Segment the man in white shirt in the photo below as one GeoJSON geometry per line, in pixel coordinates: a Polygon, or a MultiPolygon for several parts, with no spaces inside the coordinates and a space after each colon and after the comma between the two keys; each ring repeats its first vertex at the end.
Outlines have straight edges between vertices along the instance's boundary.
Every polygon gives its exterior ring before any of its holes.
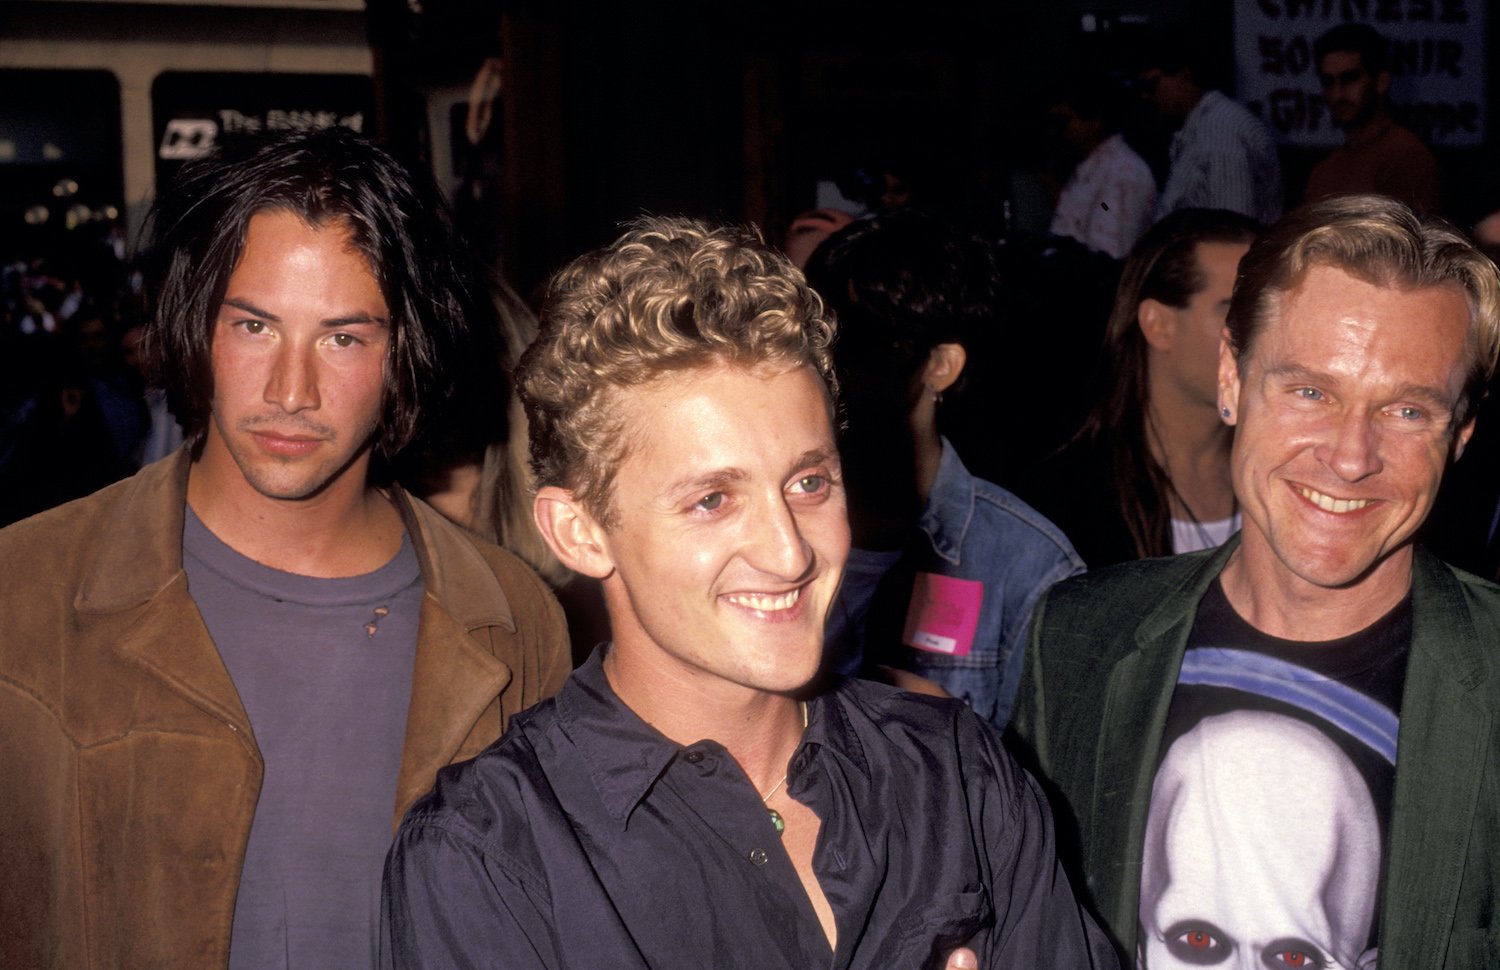
{"type": "Polygon", "coordinates": [[[1157,200],[1157,184],[1148,164],[1126,141],[1114,121],[1108,102],[1110,92],[1103,78],[1073,85],[1061,93],[1049,110],[1053,125],[1065,151],[1078,161],[1058,198],[1050,230],[1053,234],[1070,237],[1093,249],[1121,260],[1150,225],[1157,200]]]}

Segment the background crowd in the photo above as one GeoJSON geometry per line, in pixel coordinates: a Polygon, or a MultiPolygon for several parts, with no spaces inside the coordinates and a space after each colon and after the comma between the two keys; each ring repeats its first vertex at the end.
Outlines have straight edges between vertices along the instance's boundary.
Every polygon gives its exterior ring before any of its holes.
{"type": "MultiPolygon", "coordinates": [[[[1325,101],[1346,143],[1313,166],[1283,166],[1266,125],[1221,89],[1222,65],[1200,62],[1193,39],[1164,32],[1131,53],[1123,70],[1077,72],[1032,94],[1031,129],[1014,132],[1005,180],[956,184],[952,165],[909,142],[867,150],[790,226],[760,228],[793,257],[852,326],[846,326],[853,409],[909,376],[935,345],[961,344],[964,361],[924,414],[927,439],[947,442],[972,475],[1018,493],[1058,526],[1088,567],[1213,543],[1231,532],[1235,514],[1224,475],[1229,433],[1211,414],[1217,333],[1237,257],[1262,227],[1296,204],[1347,192],[1376,191],[1459,222],[1483,246],[1500,247],[1500,195],[1489,201],[1482,186],[1445,187],[1438,158],[1390,115],[1384,38],[1367,25],[1344,25],[1320,38],[1316,53],[1325,101]],[[884,324],[904,350],[900,362],[856,352],[871,307],[845,305],[849,273],[867,273],[889,303],[884,324]],[[874,227],[886,241],[883,266],[829,267],[874,227]],[[919,323],[890,321],[908,310],[919,323]]],[[[0,526],[86,494],[174,451],[182,438],[160,392],[150,387],[134,353],[141,319],[123,227],[110,212],[26,227],[0,234],[0,526]]],[[[537,294],[516,295],[497,265],[493,283],[499,338],[471,366],[472,403],[455,426],[432,428],[398,462],[397,474],[458,522],[516,548],[561,590],[570,579],[538,543],[527,522],[519,411],[506,396],[506,372],[534,334],[537,294]]],[[[1430,538],[1450,559],[1493,576],[1500,463],[1482,420],[1479,438],[1445,487],[1430,538]]],[[[886,497],[863,503],[855,491],[854,526],[894,548],[886,497]]],[[[908,468],[912,450],[882,448],[878,463],[908,468]]],[[[891,441],[881,423],[903,420],[904,405],[871,420],[878,441],[891,441]]],[[[582,601],[580,643],[602,633],[582,601]]],[[[862,422],[853,422],[848,445],[858,453],[862,422]]],[[[483,169],[477,130],[473,178],[483,169]]],[[[458,216],[472,220],[460,192],[458,216]]]]}

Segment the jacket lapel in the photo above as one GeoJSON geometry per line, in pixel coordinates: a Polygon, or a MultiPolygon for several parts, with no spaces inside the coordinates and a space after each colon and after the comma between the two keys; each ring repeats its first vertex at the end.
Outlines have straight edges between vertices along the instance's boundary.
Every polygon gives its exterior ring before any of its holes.
{"type": "Polygon", "coordinates": [[[148,603],[139,620],[129,628],[116,644],[118,650],[196,706],[240,733],[256,751],[250,723],[231,678],[194,602],[187,591],[186,576],[180,575],[148,603]]]}
{"type": "Polygon", "coordinates": [[[1138,915],[1143,843],[1159,748],[1178,675],[1200,601],[1239,543],[1235,537],[1212,555],[1178,559],[1183,567],[1175,586],[1140,622],[1135,632],[1136,649],[1122,657],[1110,672],[1096,765],[1095,804],[1090,808],[1091,830],[1086,871],[1096,873],[1117,888],[1103,897],[1116,899],[1117,911],[1104,917],[1129,935],[1122,941],[1133,952],[1138,915]]]}
{"type": "Polygon", "coordinates": [[[1492,715],[1480,703],[1475,689],[1490,673],[1460,585],[1443,564],[1419,551],[1413,574],[1413,633],[1400,714],[1394,799],[1380,941],[1382,965],[1441,967],[1458,896],[1484,769],[1497,754],[1487,750],[1492,715]]]}
{"type": "Polygon", "coordinates": [[[437,770],[453,761],[492,705],[495,723],[489,737],[497,737],[500,729],[497,699],[512,679],[512,670],[489,649],[490,628],[499,627],[503,634],[516,631],[504,589],[480,553],[453,526],[424,504],[393,486],[392,496],[405,522],[421,564],[425,587],[402,763],[396,791],[395,824],[414,801],[431,788],[437,770]]]}
{"type": "MultiPolygon", "coordinates": [[[[259,759],[251,727],[236,689],[190,595],[182,562],[182,535],[190,457],[186,449],[147,468],[123,486],[131,490],[96,546],[97,556],[86,567],[75,605],[81,614],[103,618],[135,609],[142,611],[115,643],[116,650],[160,683],[234,730],[259,759]]],[[[504,590],[479,551],[435,511],[394,487],[392,497],[411,536],[422,569],[425,591],[420,620],[405,744],[395,803],[397,816],[431,786],[436,771],[454,759],[491,706],[496,706],[491,738],[499,734],[498,697],[513,675],[488,647],[491,627],[514,633],[515,625],[504,590]]]]}
{"type": "Polygon", "coordinates": [[[141,613],[116,642],[114,648],[169,689],[237,731],[254,751],[250,724],[229,675],[189,593],[182,565],[182,540],[189,453],[185,449],[148,467],[123,487],[129,489],[118,516],[112,519],[95,545],[96,557],[87,567],[74,604],[81,615],[103,617],[139,609],[141,613]]]}

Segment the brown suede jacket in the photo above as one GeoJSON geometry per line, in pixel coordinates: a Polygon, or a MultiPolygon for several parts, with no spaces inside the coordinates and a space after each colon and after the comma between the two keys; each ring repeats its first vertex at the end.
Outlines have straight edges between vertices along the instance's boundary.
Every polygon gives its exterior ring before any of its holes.
{"type": "MultiPolygon", "coordinates": [[[[224,967],[240,872],[264,766],[238,695],[186,587],[181,541],[189,462],[182,451],[105,490],[0,531],[0,968],[224,967]]],[[[428,506],[392,489],[417,553],[425,584],[403,761],[392,805],[393,826],[447,763],[472,757],[498,737],[511,716],[557,691],[570,671],[569,648],[563,616],[547,588],[516,558],[457,529],[428,506]]]]}

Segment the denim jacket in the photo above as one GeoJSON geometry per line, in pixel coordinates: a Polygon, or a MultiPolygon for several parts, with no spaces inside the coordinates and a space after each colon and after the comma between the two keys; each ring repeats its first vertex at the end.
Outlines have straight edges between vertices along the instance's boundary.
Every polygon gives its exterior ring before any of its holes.
{"type": "Polygon", "coordinates": [[[1084,571],[1084,564],[1060,530],[1013,494],[968,472],[952,445],[944,438],[939,469],[925,509],[907,548],[897,555],[851,550],[850,569],[830,612],[826,641],[832,666],[848,675],[878,663],[914,671],[964,700],[1000,730],[1005,730],[1020,677],[1030,615],[1042,592],[1060,580],[1084,571]],[[902,643],[915,576],[921,571],[983,584],[978,619],[970,652],[959,656],[915,648],[902,643]]]}

